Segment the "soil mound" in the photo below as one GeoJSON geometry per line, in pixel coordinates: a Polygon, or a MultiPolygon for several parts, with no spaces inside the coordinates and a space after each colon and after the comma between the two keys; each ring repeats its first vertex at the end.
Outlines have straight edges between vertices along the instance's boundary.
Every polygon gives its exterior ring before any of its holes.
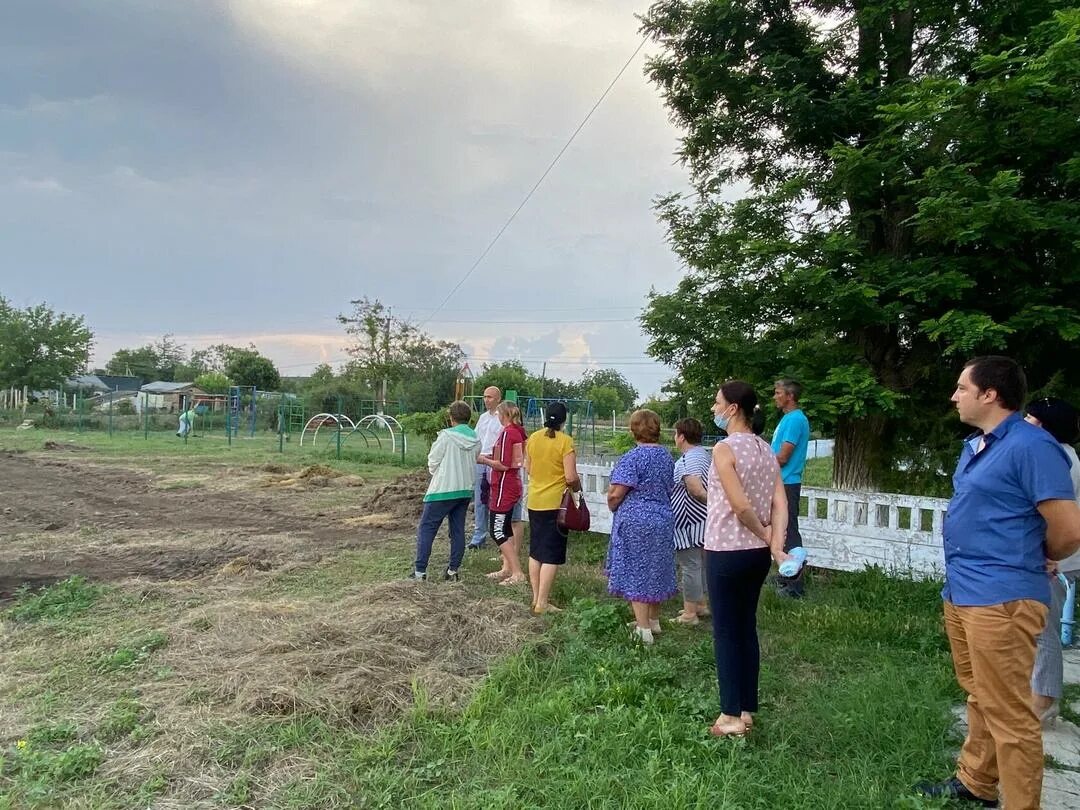
{"type": "Polygon", "coordinates": [[[430,478],[426,471],[417,471],[400,477],[376,490],[363,507],[370,516],[379,518],[380,524],[390,525],[414,522],[419,519],[423,510],[423,498],[426,493],[430,478]]]}

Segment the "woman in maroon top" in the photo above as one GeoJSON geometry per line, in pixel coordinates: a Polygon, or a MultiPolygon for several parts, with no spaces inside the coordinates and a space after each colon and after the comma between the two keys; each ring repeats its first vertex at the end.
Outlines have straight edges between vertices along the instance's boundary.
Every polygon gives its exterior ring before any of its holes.
{"type": "Polygon", "coordinates": [[[478,461],[492,469],[488,499],[489,519],[489,533],[498,546],[502,557],[502,569],[487,575],[490,579],[499,580],[501,585],[517,585],[527,581],[520,565],[519,552],[523,538],[522,501],[523,494],[522,471],[527,434],[523,428],[520,409],[512,402],[503,401],[495,409],[503,429],[496,441],[491,456],[480,456],[478,461]]]}

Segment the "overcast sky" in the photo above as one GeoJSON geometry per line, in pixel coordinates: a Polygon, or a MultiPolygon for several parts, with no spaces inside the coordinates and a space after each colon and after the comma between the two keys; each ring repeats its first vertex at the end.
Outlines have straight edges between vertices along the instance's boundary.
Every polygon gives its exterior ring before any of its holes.
{"type": "MultiPolygon", "coordinates": [[[[23,307],[43,300],[58,309],[84,314],[97,336],[96,365],[118,348],[145,343],[171,331],[188,349],[222,341],[255,344],[291,375],[343,357],[344,334],[333,318],[355,297],[373,296],[413,319],[424,320],[464,275],[641,41],[636,18],[648,0],[107,0],[3,0],[0,17],[0,293],[23,307]]],[[[670,290],[681,272],[650,206],[655,195],[685,188],[685,175],[674,159],[678,137],[654,88],[642,76],[647,44],[541,187],[474,274],[426,327],[434,336],[461,342],[475,370],[485,359],[519,358],[536,370],[547,359],[549,376],[574,377],[587,365],[619,368],[644,394],[655,392],[671,372],[648,362],[637,318],[650,286],[670,290]]]]}

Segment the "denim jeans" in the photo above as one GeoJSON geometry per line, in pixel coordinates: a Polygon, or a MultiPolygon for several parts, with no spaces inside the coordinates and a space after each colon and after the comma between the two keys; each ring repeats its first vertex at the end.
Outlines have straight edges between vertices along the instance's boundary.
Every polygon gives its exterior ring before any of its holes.
{"type": "Polygon", "coordinates": [[[448,568],[455,571],[460,568],[464,556],[465,546],[465,518],[470,499],[465,497],[455,499],[425,502],[417,533],[417,556],[414,569],[417,572],[426,572],[430,555],[436,534],[444,519],[448,519],[448,524],[450,539],[450,556],[448,568]]]}
{"type": "Polygon", "coordinates": [[[486,541],[488,532],[489,516],[489,508],[481,502],[481,481],[488,478],[489,469],[486,465],[478,465],[474,489],[474,510],[475,526],[470,545],[475,546],[482,546],[486,541]]]}

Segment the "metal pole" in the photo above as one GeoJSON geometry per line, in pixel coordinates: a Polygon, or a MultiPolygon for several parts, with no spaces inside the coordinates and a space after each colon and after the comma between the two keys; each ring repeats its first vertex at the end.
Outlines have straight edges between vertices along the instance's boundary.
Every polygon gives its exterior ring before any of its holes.
{"type": "Polygon", "coordinates": [[[149,415],[148,410],[148,393],[144,392],[142,407],[144,426],[144,440],[148,440],[148,419],[149,415]]]}
{"type": "Polygon", "coordinates": [[[285,398],[283,393],[279,395],[278,418],[279,449],[279,453],[284,453],[285,420],[285,398]]]}
{"type": "Polygon", "coordinates": [[[338,409],[337,417],[336,446],[336,456],[339,461],[341,458],[341,420],[343,406],[342,397],[339,394],[337,400],[338,409]]]}
{"type": "Polygon", "coordinates": [[[113,400],[110,396],[108,415],[108,434],[111,439],[113,435],[113,400]]]}

